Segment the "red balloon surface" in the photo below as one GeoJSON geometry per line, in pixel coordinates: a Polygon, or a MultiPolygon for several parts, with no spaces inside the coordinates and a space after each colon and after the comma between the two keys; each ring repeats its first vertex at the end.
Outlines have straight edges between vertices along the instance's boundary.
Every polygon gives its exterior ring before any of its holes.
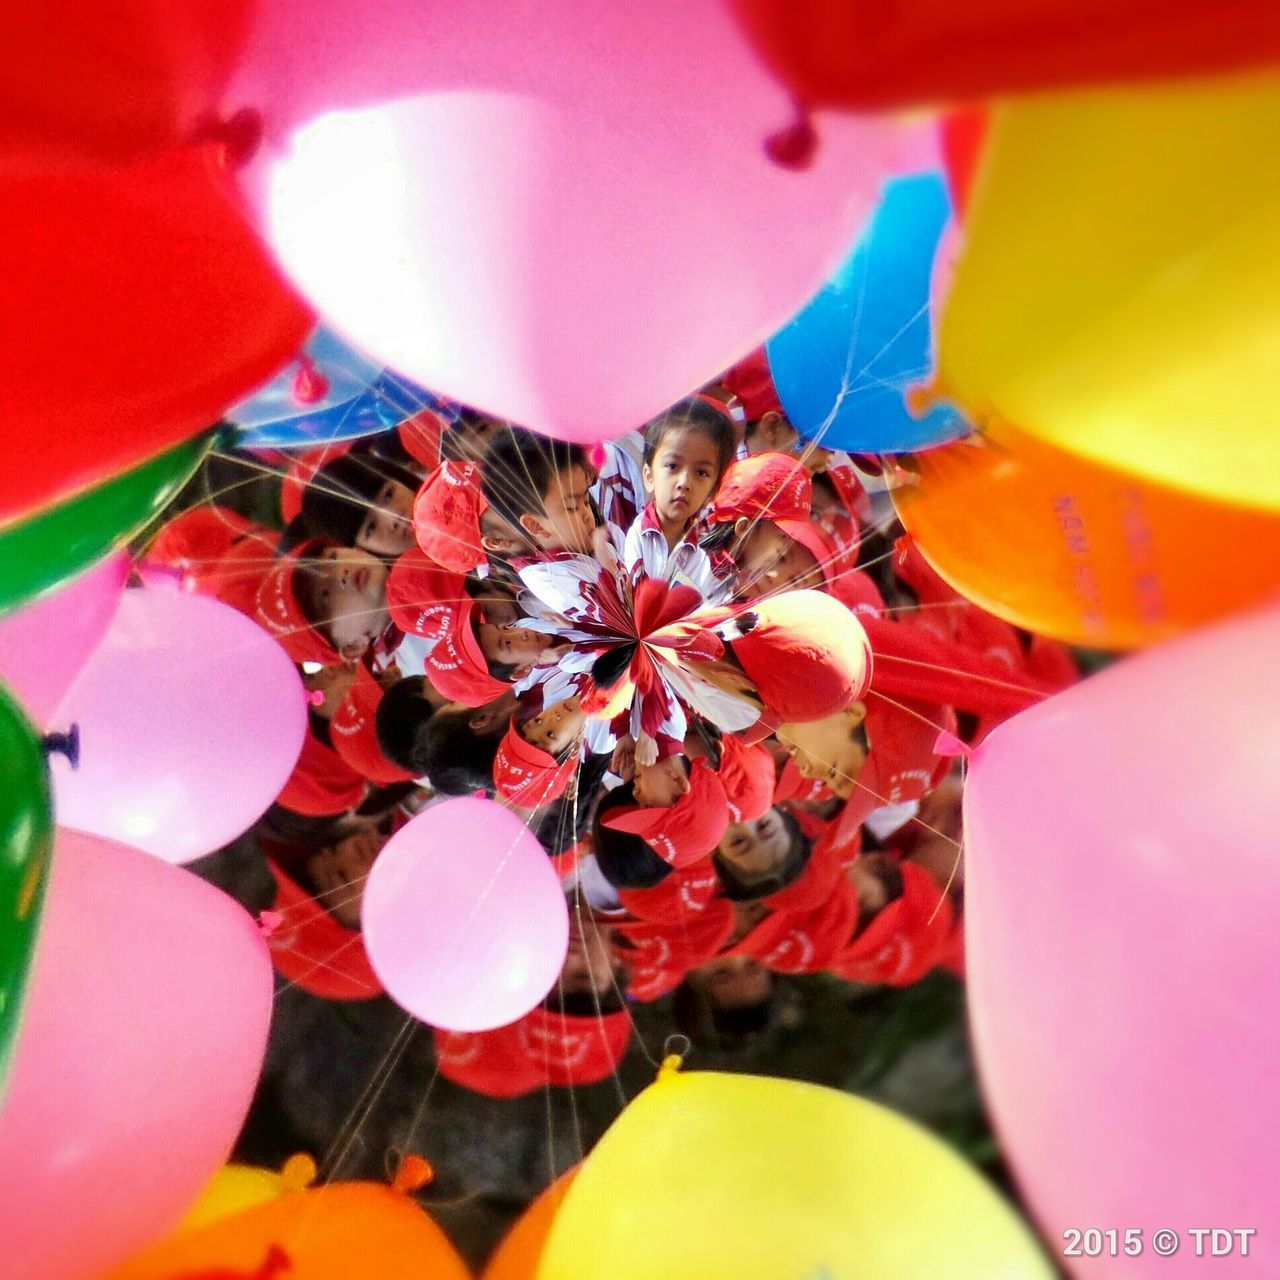
{"type": "Polygon", "coordinates": [[[217,104],[244,41],[252,0],[111,0],[48,0],[40,5],[18,3],[0,6],[0,170],[25,172],[131,160],[186,141],[217,104]]]}
{"type": "Polygon", "coordinates": [[[1273,0],[1224,0],[1214,5],[1195,0],[912,0],[731,0],[758,52],[799,99],[812,106],[879,107],[964,100],[1050,87],[1230,70],[1280,59],[1280,6],[1273,0]]]}
{"type": "Polygon", "coordinates": [[[209,148],[187,148],[114,170],[0,177],[0,384],[5,390],[5,411],[0,420],[0,451],[15,464],[0,468],[0,526],[126,469],[216,422],[225,410],[270,377],[300,346],[314,320],[305,305],[289,290],[227,195],[225,177],[209,148]]]}

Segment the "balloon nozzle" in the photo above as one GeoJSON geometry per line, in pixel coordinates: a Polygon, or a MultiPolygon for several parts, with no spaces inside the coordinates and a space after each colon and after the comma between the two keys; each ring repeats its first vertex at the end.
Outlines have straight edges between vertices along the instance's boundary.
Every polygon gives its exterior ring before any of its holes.
{"type": "Polygon", "coordinates": [[[78,769],[80,761],[80,732],[78,723],[73,723],[68,731],[47,733],[42,739],[41,746],[46,757],[52,754],[61,754],[67,759],[72,769],[78,769]]]}

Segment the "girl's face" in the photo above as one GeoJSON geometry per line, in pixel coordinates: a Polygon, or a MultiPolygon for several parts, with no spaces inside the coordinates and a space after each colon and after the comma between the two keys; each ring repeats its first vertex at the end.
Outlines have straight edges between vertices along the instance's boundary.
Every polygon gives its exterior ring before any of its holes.
{"type": "Polygon", "coordinates": [[[385,563],[367,552],[354,548],[329,548],[321,553],[318,569],[320,583],[317,604],[323,625],[327,627],[332,645],[348,660],[360,657],[385,630],[388,620],[385,596],[387,569],[385,563]]]}
{"type": "Polygon", "coordinates": [[[576,743],[585,726],[586,715],[580,707],[577,695],[554,704],[520,725],[520,731],[525,740],[559,759],[576,743]]]}
{"type": "Polygon", "coordinates": [[[391,558],[397,557],[414,544],[412,512],[415,495],[408,487],[394,480],[388,480],[377,495],[357,533],[356,546],[375,555],[391,558]]]}
{"type": "Polygon", "coordinates": [[[770,595],[804,585],[814,586],[821,579],[821,569],[813,554],[767,519],[752,521],[742,538],[735,559],[740,575],[739,598],[770,595]]]}
{"type": "Polygon", "coordinates": [[[803,777],[822,781],[840,799],[847,800],[851,795],[866,758],[865,748],[858,739],[857,731],[865,715],[863,703],[855,703],[833,716],[819,721],[779,726],[778,736],[787,748],[803,777]]]}
{"type": "Polygon", "coordinates": [[[532,629],[518,626],[500,626],[489,623],[481,623],[477,629],[481,649],[487,659],[516,667],[536,665],[554,642],[554,638],[532,629]]]}
{"type": "Polygon", "coordinates": [[[643,477],[647,490],[652,493],[657,514],[664,526],[682,530],[691,518],[707,504],[715,489],[719,472],[719,455],[715,444],[704,432],[689,428],[667,431],[651,462],[643,465],[643,477]]]}

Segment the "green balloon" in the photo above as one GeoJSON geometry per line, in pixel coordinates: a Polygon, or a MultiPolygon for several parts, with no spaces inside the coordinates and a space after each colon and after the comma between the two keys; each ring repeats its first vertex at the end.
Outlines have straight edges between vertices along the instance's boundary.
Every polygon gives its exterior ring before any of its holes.
{"type": "Polygon", "coordinates": [[[0,686],[0,845],[0,1091],[7,1080],[43,905],[53,843],[53,827],[50,780],[40,735],[6,690],[0,686]]]}
{"type": "Polygon", "coordinates": [[[211,447],[217,432],[211,431],[194,437],[91,489],[18,522],[0,528],[0,615],[12,610],[96,562],[130,538],[161,512],[188,480],[211,447]]]}

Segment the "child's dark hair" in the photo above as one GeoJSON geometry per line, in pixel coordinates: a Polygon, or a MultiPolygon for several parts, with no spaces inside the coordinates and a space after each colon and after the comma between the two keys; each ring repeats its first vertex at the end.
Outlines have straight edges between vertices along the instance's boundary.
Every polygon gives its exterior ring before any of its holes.
{"type": "Polygon", "coordinates": [[[398,681],[386,690],[378,705],[375,720],[375,732],[380,749],[387,758],[400,768],[417,773],[416,754],[419,734],[434,714],[434,710],[424,697],[426,682],[424,676],[409,676],[398,681]]]}
{"type": "Polygon", "coordinates": [[[644,427],[644,444],[642,460],[647,465],[651,465],[665,437],[674,431],[689,430],[702,434],[712,442],[717,451],[716,485],[734,458],[736,443],[733,422],[726,412],[709,404],[705,399],[695,396],[680,400],[644,427]]]}
{"type": "Polygon", "coordinates": [[[505,425],[501,419],[472,408],[465,406],[460,409],[452,426],[443,432],[441,438],[441,460],[466,460],[474,458],[467,435],[496,424],[500,428],[505,425]]]}
{"type": "Polygon", "coordinates": [[[564,853],[585,836],[592,822],[592,798],[599,792],[604,774],[608,771],[609,757],[603,754],[592,754],[579,766],[575,786],[570,793],[562,796],[551,804],[533,827],[534,834],[548,854],[552,856],[564,853]]]}
{"type": "Polygon", "coordinates": [[[738,871],[713,853],[712,860],[726,898],[732,901],[750,901],[762,899],[780,891],[799,878],[810,860],[813,842],[804,835],[795,816],[780,807],[777,812],[789,834],[790,842],[787,854],[781,865],[763,877],[750,879],[742,877],[738,871]]]}
{"type": "Polygon", "coordinates": [[[612,812],[621,807],[635,804],[633,784],[627,783],[612,790],[600,800],[591,825],[598,869],[614,888],[623,890],[653,888],[667,878],[673,870],[640,836],[604,826],[603,821],[612,812]]]}
{"type": "Polygon", "coordinates": [[[354,546],[361,527],[384,486],[389,482],[397,482],[415,493],[421,483],[415,475],[394,463],[369,456],[348,453],[334,459],[324,465],[303,491],[300,518],[310,535],[328,537],[345,546],[354,546]]]}
{"type": "Polygon", "coordinates": [[[772,989],[765,999],[750,1004],[724,1008],[717,1006],[703,990],[686,978],[673,994],[672,1015],[676,1026],[696,1048],[727,1050],[741,1050],[760,1038],[771,1029],[777,1004],[776,994],[772,989]]]}
{"type": "Polygon", "coordinates": [[[459,796],[481,791],[490,796],[494,795],[493,766],[502,735],[477,733],[469,723],[475,712],[469,708],[441,707],[418,731],[410,763],[402,766],[428,779],[434,790],[444,795],[459,796]]]}
{"type": "Polygon", "coordinates": [[[495,434],[486,453],[482,469],[482,488],[484,497],[496,514],[517,530],[521,528],[521,517],[529,514],[540,515],[545,512],[545,501],[561,474],[577,466],[589,473],[585,451],[581,445],[551,440],[519,427],[508,427],[495,434]]]}
{"type": "Polygon", "coordinates": [[[321,556],[323,552],[339,545],[335,542],[325,539],[305,539],[314,543],[306,557],[298,559],[292,574],[292,590],[300,610],[310,626],[319,633],[328,636],[328,628],[332,619],[320,608],[320,596],[325,584],[321,571],[321,556]]]}

